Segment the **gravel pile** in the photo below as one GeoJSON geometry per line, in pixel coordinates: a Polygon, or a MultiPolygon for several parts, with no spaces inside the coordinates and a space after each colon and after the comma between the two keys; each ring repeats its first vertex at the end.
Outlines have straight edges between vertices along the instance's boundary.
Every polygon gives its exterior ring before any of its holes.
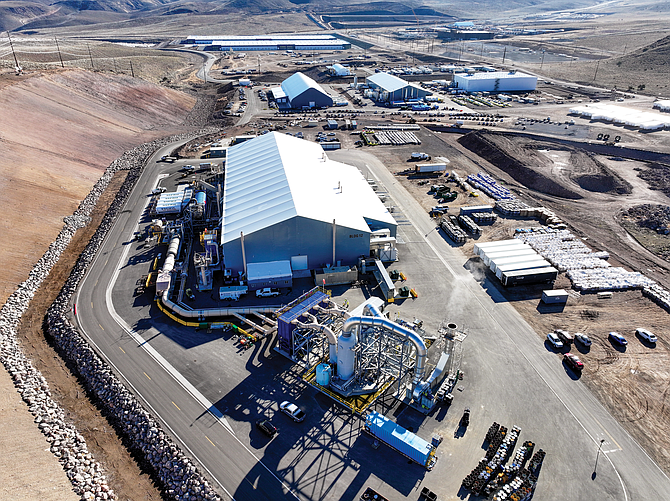
{"type": "Polygon", "coordinates": [[[72,216],[64,218],[65,225],[55,240],[30,272],[28,277],[9,298],[0,311],[0,358],[49,443],[51,452],[58,458],[72,483],[74,491],[84,500],[98,500],[117,499],[114,493],[109,487],[101,466],[88,451],[85,440],[66,419],[63,409],[52,399],[47,382],[24,355],[16,338],[16,329],[35,292],[67,247],[77,229],[86,225],[90,220],[90,214],[115,173],[120,170],[129,170],[126,180],[55,301],[48,310],[46,325],[62,357],[73,365],[85,382],[87,389],[106,409],[117,431],[129,439],[133,447],[138,450],[153,467],[167,498],[184,501],[219,500],[218,496],[192,463],[163,431],[158,423],[141,405],[83,339],[66,317],[72,296],[139,177],[147,160],[157,149],[170,143],[214,132],[214,130],[204,130],[196,133],[173,136],[144,144],[126,152],[111,164],[72,216]]]}

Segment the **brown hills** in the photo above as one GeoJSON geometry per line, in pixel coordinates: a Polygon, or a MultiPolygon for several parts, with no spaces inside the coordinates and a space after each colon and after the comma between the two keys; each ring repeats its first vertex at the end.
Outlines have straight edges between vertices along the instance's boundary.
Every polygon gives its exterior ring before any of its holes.
{"type": "Polygon", "coordinates": [[[72,70],[32,76],[19,80],[12,75],[0,75],[0,156],[3,160],[0,166],[0,185],[3,195],[0,199],[1,222],[0,259],[5,271],[0,283],[0,304],[4,301],[40,257],[62,227],[62,218],[72,213],[107,166],[127,149],[141,143],[176,131],[194,104],[195,99],[183,93],[123,76],[72,70]]]}

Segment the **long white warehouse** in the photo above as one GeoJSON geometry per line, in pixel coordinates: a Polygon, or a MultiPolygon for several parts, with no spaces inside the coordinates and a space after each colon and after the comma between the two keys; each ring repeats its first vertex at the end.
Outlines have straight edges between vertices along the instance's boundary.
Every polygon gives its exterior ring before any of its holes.
{"type": "Polygon", "coordinates": [[[506,92],[535,91],[537,84],[537,77],[516,71],[509,72],[490,72],[454,74],[453,80],[458,89],[468,92],[506,92]]]}

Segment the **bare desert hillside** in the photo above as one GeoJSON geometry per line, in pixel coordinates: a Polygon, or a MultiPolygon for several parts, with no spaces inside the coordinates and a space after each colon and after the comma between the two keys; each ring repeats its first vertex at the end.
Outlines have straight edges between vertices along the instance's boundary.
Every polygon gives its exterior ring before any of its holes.
{"type": "Polygon", "coordinates": [[[12,75],[0,76],[0,178],[0,189],[4,195],[0,198],[0,231],[3,236],[0,242],[0,257],[4,270],[0,285],[0,304],[4,302],[17,283],[21,282],[61,229],[63,217],[72,213],[107,166],[127,149],[153,138],[169,134],[177,129],[195,103],[195,99],[183,93],[123,76],[73,70],[46,74],[37,74],[19,79],[12,75]]]}

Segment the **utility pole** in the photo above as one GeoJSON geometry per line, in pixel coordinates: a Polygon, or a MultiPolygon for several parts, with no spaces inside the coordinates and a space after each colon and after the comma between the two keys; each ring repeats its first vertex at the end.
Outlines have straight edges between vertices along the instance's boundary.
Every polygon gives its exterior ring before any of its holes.
{"type": "Polygon", "coordinates": [[[603,439],[601,439],[597,453],[596,460],[594,467],[593,475],[595,478],[596,473],[598,460],[601,449],[603,444],[605,440],[603,439]]]}
{"type": "Polygon", "coordinates": [[[504,50],[502,61],[503,66],[505,62],[506,52],[506,47],[505,45],[504,50]]]}
{"type": "Polygon", "coordinates": [[[116,58],[113,58],[114,70],[115,73],[119,72],[117,70],[116,58]]]}
{"type": "Polygon", "coordinates": [[[64,68],[64,65],[61,53],[57,39],[57,37],[54,37],[57,48],[58,53],[60,62],[61,63],[61,67],[64,68]]]}
{"type": "Polygon", "coordinates": [[[7,30],[7,34],[14,60],[15,60],[15,66],[18,72],[19,70],[20,72],[20,66],[17,59],[13,46],[13,44],[9,33],[7,30]]]}
{"type": "Polygon", "coordinates": [[[543,48],[541,61],[541,65],[540,69],[542,69],[543,65],[544,58],[545,54],[545,50],[543,48]]]}
{"type": "Polygon", "coordinates": [[[91,51],[90,46],[91,45],[87,43],[87,47],[89,55],[91,66],[92,71],[94,68],[94,66],[91,51]]]}
{"type": "Polygon", "coordinates": [[[129,61],[130,65],[131,73],[132,78],[135,78],[133,66],[131,58],[129,61]]]}
{"type": "Polygon", "coordinates": [[[593,81],[594,82],[595,82],[597,73],[599,66],[600,59],[598,59],[597,62],[594,74],[593,81]]]}

